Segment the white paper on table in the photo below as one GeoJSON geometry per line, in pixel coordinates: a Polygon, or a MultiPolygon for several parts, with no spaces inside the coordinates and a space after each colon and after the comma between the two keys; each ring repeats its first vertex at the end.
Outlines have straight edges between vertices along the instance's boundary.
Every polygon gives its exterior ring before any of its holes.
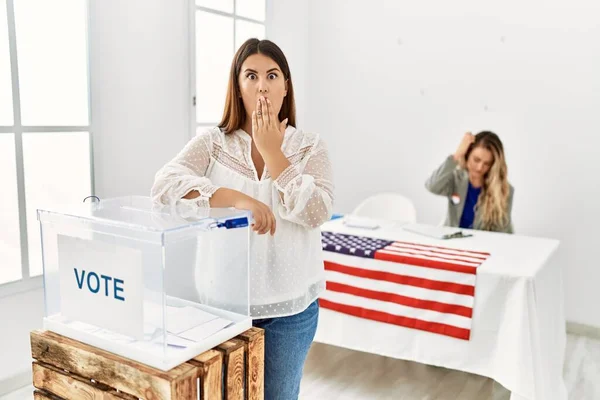
{"type": "Polygon", "coordinates": [[[172,334],[168,334],[167,339],[167,344],[171,346],[187,348],[189,346],[194,344],[194,342],[177,336],[172,334]]]}
{"type": "Polygon", "coordinates": [[[213,320],[184,332],[178,334],[178,336],[187,339],[198,342],[203,340],[212,335],[218,332],[233,323],[231,321],[221,318],[217,318],[213,320]]]}
{"type": "Polygon", "coordinates": [[[415,223],[402,226],[403,229],[409,232],[414,233],[433,238],[438,239],[449,239],[457,237],[468,237],[473,235],[469,233],[461,233],[464,231],[460,228],[451,227],[445,226],[433,226],[415,223]]]}
{"type": "Polygon", "coordinates": [[[206,323],[218,318],[216,315],[207,312],[194,307],[187,306],[185,307],[175,307],[167,306],[167,331],[171,333],[178,334],[182,332],[187,331],[195,327],[206,323]]]}
{"type": "Polygon", "coordinates": [[[380,227],[379,223],[371,219],[357,216],[350,215],[345,217],[343,221],[344,225],[350,227],[368,229],[376,229],[380,227]]]}

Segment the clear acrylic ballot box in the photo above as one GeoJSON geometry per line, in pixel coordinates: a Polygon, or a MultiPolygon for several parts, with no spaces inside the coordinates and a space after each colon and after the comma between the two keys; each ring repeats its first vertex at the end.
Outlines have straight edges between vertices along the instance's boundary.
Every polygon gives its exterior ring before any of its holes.
{"type": "Polygon", "coordinates": [[[195,206],[161,207],[154,205],[149,197],[129,196],[48,209],[38,209],[41,230],[45,295],[45,309],[44,328],[116,354],[166,371],[251,328],[249,313],[249,212],[229,209],[201,209],[195,206]]]}

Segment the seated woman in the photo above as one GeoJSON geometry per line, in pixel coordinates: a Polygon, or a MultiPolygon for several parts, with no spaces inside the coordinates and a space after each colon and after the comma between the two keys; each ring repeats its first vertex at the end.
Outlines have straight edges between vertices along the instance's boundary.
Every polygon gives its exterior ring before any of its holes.
{"type": "Polygon", "coordinates": [[[448,209],[445,225],[456,227],[509,233],[513,233],[511,214],[514,189],[509,183],[507,177],[507,169],[502,142],[494,132],[484,131],[474,135],[469,132],[465,134],[456,152],[448,157],[432,174],[426,182],[426,187],[430,192],[448,197],[448,209]]]}

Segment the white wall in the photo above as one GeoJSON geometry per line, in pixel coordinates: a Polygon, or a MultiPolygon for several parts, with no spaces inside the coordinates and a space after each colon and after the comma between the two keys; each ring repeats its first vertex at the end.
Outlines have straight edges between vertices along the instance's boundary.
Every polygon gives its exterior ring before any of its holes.
{"type": "Polygon", "coordinates": [[[103,0],[90,2],[91,30],[90,55],[95,183],[96,193],[100,198],[134,194],[149,195],[155,172],[179,151],[189,139],[189,117],[190,103],[187,0],[103,0]]]}
{"type": "Polygon", "coordinates": [[[432,170],[456,148],[464,131],[490,129],[497,132],[504,142],[509,166],[509,179],[516,188],[513,215],[517,233],[558,238],[562,242],[557,257],[564,266],[567,320],[600,327],[600,293],[597,289],[600,273],[597,258],[589,251],[596,247],[600,214],[596,200],[600,195],[598,154],[600,119],[600,3],[594,0],[527,2],[513,0],[495,3],[471,1],[446,2],[441,0],[417,2],[402,1],[314,0],[309,4],[308,35],[300,31],[295,49],[308,49],[307,93],[304,128],[321,132],[328,141],[336,175],[337,211],[348,212],[364,197],[380,191],[404,192],[416,202],[419,220],[436,224],[445,212],[445,201],[424,190],[424,181],[432,170]]]}
{"type": "Polygon", "coordinates": [[[307,121],[307,98],[309,87],[307,76],[309,65],[309,56],[310,52],[308,39],[309,31],[308,22],[310,18],[309,9],[310,2],[301,0],[267,0],[267,36],[277,44],[283,51],[290,67],[294,87],[298,127],[302,127],[307,121]]]}
{"type": "Polygon", "coordinates": [[[42,320],[44,312],[43,289],[24,292],[6,297],[0,298],[0,320],[2,324],[0,339],[0,394],[11,391],[32,381],[27,375],[31,370],[30,330],[42,328],[42,320]]]}

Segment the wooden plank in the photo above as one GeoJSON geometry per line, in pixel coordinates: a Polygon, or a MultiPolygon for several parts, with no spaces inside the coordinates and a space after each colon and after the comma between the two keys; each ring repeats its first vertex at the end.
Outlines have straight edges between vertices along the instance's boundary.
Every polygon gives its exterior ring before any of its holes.
{"type": "Polygon", "coordinates": [[[185,364],[194,367],[189,371],[181,376],[172,383],[171,390],[171,397],[168,399],[175,400],[194,400],[198,399],[198,377],[200,373],[198,367],[189,362],[185,364]]]}
{"type": "Polygon", "coordinates": [[[120,391],[148,400],[172,400],[178,393],[197,394],[195,380],[198,375],[197,367],[188,363],[184,363],[170,370],[165,372],[68,338],[49,331],[42,331],[36,330],[31,332],[31,341],[32,357],[40,361],[84,378],[93,379],[97,382],[102,383],[120,391]]]}
{"type": "Polygon", "coordinates": [[[62,371],[52,366],[38,362],[32,362],[33,384],[37,389],[41,389],[60,397],[69,399],[74,398],[85,400],[116,400],[127,399],[127,400],[138,399],[123,393],[119,393],[114,389],[105,385],[62,371]]]}
{"type": "Polygon", "coordinates": [[[131,395],[127,393],[119,391],[115,389],[111,388],[110,392],[117,396],[119,399],[134,400],[138,400],[140,399],[136,396],[131,395]]]}
{"type": "Polygon", "coordinates": [[[199,372],[198,377],[200,380],[200,398],[203,400],[222,400],[222,372],[223,364],[222,366],[223,357],[222,353],[216,350],[211,349],[192,359],[188,362],[198,367],[199,372]]]}
{"type": "Polygon", "coordinates": [[[241,340],[233,339],[219,345],[217,348],[223,355],[225,389],[224,400],[244,400],[244,355],[245,353],[244,344],[241,340]]]}
{"type": "Polygon", "coordinates": [[[264,400],[264,394],[264,330],[254,327],[239,335],[237,338],[243,341],[245,348],[245,399],[250,400],[264,400]]]}
{"type": "Polygon", "coordinates": [[[46,392],[42,390],[36,390],[33,392],[33,396],[34,400],[65,400],[61,398],[50,393],[46,392]]]}

